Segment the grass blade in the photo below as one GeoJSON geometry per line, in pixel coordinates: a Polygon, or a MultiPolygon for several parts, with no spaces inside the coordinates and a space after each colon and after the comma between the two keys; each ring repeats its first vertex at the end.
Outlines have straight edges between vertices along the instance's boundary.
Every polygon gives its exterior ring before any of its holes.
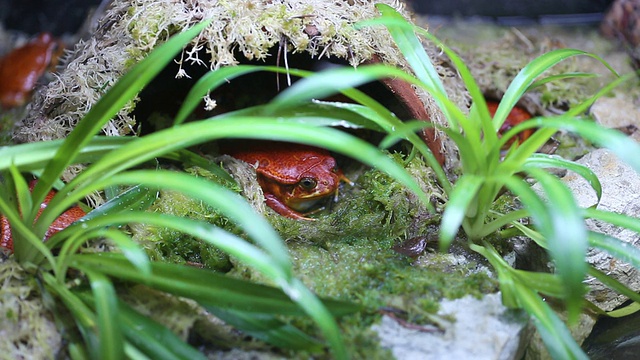
{"type": "Polygon", "coordinates": [[[512,81],[506,91],[494,116],[494,129],[497,131],[501,127],[510,111],[527,90],[533,85],[535,80],[546,71],[558,63],[568,58],[580,55],[592,57],[599,61],[609,69],[617,77],[617,73],[608,63],[598,56],[584,51],[575,49],[564,48],[554,50],[546,53],[536,58],[527,64],[516,76],[512,81]]]}
{"type": "Polygon", "coordinates": [[[533,322],[541,336],[550,354],[553,359],[572,359],[589,360],[586,355],[575,341],[567,327],[558,317],[550,307],[534,291],[524,284],[517,282],[514,285],[522,306],[528,313],[533,315],[533,322]]]}
{"type": "Polygon", "coordinates": [[[151,359],[166,360],[181,360],[185,359],[202,360],[207,359],[203,354],[183,341],[167,328],[147,317],[142,315],[123,302],[119,302],[119,316],[118,321],[124,334],[129,342],[135,346],[151,359]]]}
{"type": "Polygon", "coordinates": [[[571,192],[560,180],[541,170],[530,169],[530,173],[538,180],[546,194],[549,223],[536,223],[537,227],[547,240],[548,249],[558,273],[562,279],[565,287],[567,308],[570,322],[577,322],[586,288],[582,284],[587,270],[586,255],[588,245],[586,229],[578,207],[571,192]]]}
{"type": "MultiPolygon", "coordinates": [[[[208,270],[173,264],[152,262],[152,276],[146,276],[136,271],[132,264],[120,254],[103,253],[105,254],[79,254],[73,256],[73,263],[86,268],[99,270],[106,274],[123,280],[141,283],[159,290],[164,291],[180,296],[191,298],[206,306],[214,306],[268,314],[276,313],[299,316],[305,314],[290,298],[279,289],[242,280],[236,279],[208,270]]],[[[336,316],[358,311],[361,307],[340,301],[324,300],[328,307],[333,310],[336,316]]]]}
{"type": "MultiPolygon", "coordinates": [[[[41,203],[53,183],[58,180],[63,171],[70,165],[80,151],[103,126],[111,118],[162,70],[188,42],[210,23],[205,21],[180,34],[176,35],[164,44],[159,46],[142,61],[134,67],[115,84],[91,109],[68,136],[47,165],[38,182],[33,192],[34,202],[41,203]]],[[[27,218],[31,220],[35,219],[37,213],[33,211],[27,218]]]]}
{"type": "Polygon", "coordinates": [[[530,166],[534,166],[538,168],[561,168],[569,170],[579,175],[585,179],[596,193],[597,199],[596,206],[600,202],[602,195],[602,187],[598,178],[592,170],[585,166],[572,161],[568,160],[556,155],[540,154],[536,153],[531,155],[523,164],[523,168],[526,169],[530,166]]]}
{"type": "Polygon", "coordinates": [[[119,360],[123,358],[124,352],[124,346],[122,333],[119,325],[117,321],[118,317],[118,302],[115,290],[110,280],[103,274],[85,269],[81,269],[88,276],[93,294],[94,303],[97,315],[97,321],[99,336],[99,345],[100,359],[105,360],[119,360]]]}
{"type": "Polygon", "coordinates": [[[316,352],[321,351],[323,346],[321,342],[310,337],[291,325],[283,322],[271,315],[250,313],[234,310],[222,309],[211,306],[206,306],[207,310],[230,325],[256,338],[278,347],[316,352]]]}
{"type": "Polygon", "coordinates": [[[480,177],[472,175],[464,175],[457,180],[453,190],[450,195],[447,205],[443,214],[440,229],[440,235],[439,239],[441,252],[447,249],[455,237],[472,203],[476,197],[478,192],[484,181],[484,179],[480,177]]]}
{"type": "MultiPolygon", "coordinates": [[[[368,143],[349,134],[330,128],[320,128],[278,118],[248,117],[218,120],[193,122],[154,133],[141,138],[114,151],[88,168],[69,184],[72,188],[81,183],[88,184],[110,176],[123,170],[177,149],[221,138],[250,138],[270,140],[291,141],[322,147],[351,157],[367,165],[377,167],[409,188],[425,205],[430,203],[429,199],[416,182],[402,167],[379,150],[368,143]]],[[[79,191],[72,196],[62,188],[43,212],[38,221],[38,227],[53,221],[56,215],[88,193],[79,191]]],[[[241,223],[249,223],[245,219],[241,223]]]]}
{"type": "Polygon", "coordinates": [[[623,241],[617,238],[603,234],[594,232],[589,232],[589,245],[601,249],[617,259],[628,263],[640,270],[640,249],[632,244],[623,241]]]}

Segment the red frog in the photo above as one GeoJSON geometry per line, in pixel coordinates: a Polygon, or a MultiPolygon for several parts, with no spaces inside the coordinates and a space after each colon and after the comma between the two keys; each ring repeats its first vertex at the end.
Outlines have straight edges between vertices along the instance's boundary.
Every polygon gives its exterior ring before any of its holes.
{"type": "MultiPolygon", "coordinates": [[[[59,231],[67,227],[74,222],[86,215],[86,213],[79,207],[75,206],[68,209],[55,220],[50,226],[45,235],[45,240],[49,238],[59,231]]],[[[3,248],[13,253],[13,240],[11,232],[11,228],[7,218],[3,215],[0,215],[0,248],[3,248]]],[[[53,189],[48,193],[40,207],[37,217],[38,217],[56,193],[53,189]]],[[[29,183],[29,189],[32,191],[36,183],[35,180],[29,183]]]]}
{"type": "MultiPolygon", "coordinates": [[[[498,132],[500,136],[515,126],[531,118],[531,114],[526,110],[519,106],[515,106],[510,112],[498,132]]],[[[510,139],[502,148],[507,149],[517,140],[520,144],[532,135],[535,129],[526,129],[510,139]]],[[[494,116],[498,108],[499,102],[491,100],[487,100],[487,105],[491,116],[494,116]]]]}
{"type": "Polygon", "coordinates": [[[306,145],[271,141],[254,141],[248,145],[224,147],[222,152],[230,155],[255,167],[258,178],[258,182],[262,189],[268,206],[281,215],[290,218],[300,220],[315,220],[305,216],[304,212],[308,210],[320,200],[332,194],[336,195],[341,181],[353,184],[342,173],[338,167],[334,158],[326,150],[306,145]]]}
{"type": "Polygon", "coordinates": [[[48,33],[43,33],[25,45],[15,49],[0,59],[0,103],[1,107],[6,109],[23,105],[28,99],[38,80],[48,69],[52,69],[63,49],[60,42],[54,39],[52,35],[48,33]]]}

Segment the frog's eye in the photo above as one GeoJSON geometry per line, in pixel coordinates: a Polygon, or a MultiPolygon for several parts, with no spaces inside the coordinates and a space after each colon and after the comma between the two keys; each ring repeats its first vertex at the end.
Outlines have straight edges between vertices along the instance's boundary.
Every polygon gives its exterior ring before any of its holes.
{"type": "Polygon", "coordinates": [[[310,190],[314,189],[317,185],[317,181],[313,178],[309,177],[305,177],[300,180],[299,184],[302,188],[306,190],[310,190]]]}

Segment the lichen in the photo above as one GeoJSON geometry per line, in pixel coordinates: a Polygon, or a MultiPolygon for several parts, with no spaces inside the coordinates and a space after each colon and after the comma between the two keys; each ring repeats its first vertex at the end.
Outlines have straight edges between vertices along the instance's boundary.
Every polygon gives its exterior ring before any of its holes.
{"type": "Polygon", "coordinates": [[[62,349],[62,336],[57,329],[51,313],[46,306],[42,297],[38,296],[35,284],[27,279],[31,277],[11,258],[0,262],[0,348],[2,352],[1,357],[9,359],[50,359],[62,349]]]}

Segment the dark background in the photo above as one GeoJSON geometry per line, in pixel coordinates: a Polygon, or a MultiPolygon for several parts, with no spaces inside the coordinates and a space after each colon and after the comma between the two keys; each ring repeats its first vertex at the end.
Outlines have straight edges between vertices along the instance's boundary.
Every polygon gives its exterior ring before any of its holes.
{"type": "Polygon", "coordinates": [[[503,17],[512,17],[514,16],[536,18],[548,15],[589,14],[603,12],[614,0],[408,0],[412,5],[415,11],[428,14],[437,15],[470,16],[503,17]]]}
{"type": "MultiPolygon", "coordinates": [[[[480,17],[486,20],[511,25],[534,22],[579,23],[599,22],[603,13],[614,0],[407,0],[415,11],[424,14],[442,16],[480,17]]],[[[68,33],[74,33],[82,25],[90,8],[95,8],[102,0],[0,0],[0,22],[4,24],[5,29],[17,30],[33,34],[47,31],[59,36],[68,33]]]]}
{"type": "Polygon", "coordinates": [[[3,23],[5,29],[17,30],[33,34],[46,31],[58,36],[68,33],[75,33],[83,23],[86,18],[90,8],[95,8],[102,0],[0,0],[0,22],[3,23]]]}

